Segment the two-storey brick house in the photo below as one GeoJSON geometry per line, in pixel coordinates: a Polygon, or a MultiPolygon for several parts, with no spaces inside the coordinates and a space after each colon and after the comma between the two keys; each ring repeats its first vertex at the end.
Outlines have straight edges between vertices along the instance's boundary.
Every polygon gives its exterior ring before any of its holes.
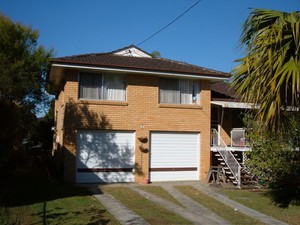
{"type": "Polygon", "coordinates": [[[220,81],[228,79],[229,74],[185,63],[161,58],[154,58],[149,54],[134,46],[130,46],[110,53],[90,54],[56,58],[51,60],[51,69],[48,75],[50,81],[55,83],[57,87],[55,106],[55,137],[54,152],[64,173],[64,180],[68,182],[87,183],[110,182],[127,182],[197,180],[205,180],[210,167],[210,161],[211,93],[210,86],[212,82],[220,81]]]}

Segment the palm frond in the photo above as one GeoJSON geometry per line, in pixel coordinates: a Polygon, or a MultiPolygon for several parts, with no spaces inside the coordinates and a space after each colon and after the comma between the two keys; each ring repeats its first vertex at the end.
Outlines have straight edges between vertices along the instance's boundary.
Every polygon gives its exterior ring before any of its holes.
{"type": "Polygon", "coordinates": [[[299,12],[288,13],[279,11],[262,9],[254,9],[249,16],[243,25],[243,31],[241,37],[241,43],[245,48],[245,57],[235,61],[240,64],[233,69],[233,78],[232,87],[236,89],[238,93],[244,101],[255,103],[260,103],[260,108],[257,117],[260,118],[261,122],[273,129],[277,130],[284,126],[286,122],[285,112],[288,107],[299,107],[300,81],[300,16],[299,12]]]}

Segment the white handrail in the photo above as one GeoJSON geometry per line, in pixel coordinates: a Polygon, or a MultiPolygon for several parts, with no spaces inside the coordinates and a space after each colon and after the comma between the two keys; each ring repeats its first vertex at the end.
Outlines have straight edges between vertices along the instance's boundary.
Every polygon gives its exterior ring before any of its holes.
{"type": "Polygon", "coordinates": [[[216,129],[212,129],[212,133],[216,135],[217,135],[219,142],[218,140],[218,145],[215,145],[216,148],[219,154],[221,155],[232,174],[237,182],[237,185],[240,189],[241,185],[241,167],[239,163],[236,159],[223,140],[216,129]]]}

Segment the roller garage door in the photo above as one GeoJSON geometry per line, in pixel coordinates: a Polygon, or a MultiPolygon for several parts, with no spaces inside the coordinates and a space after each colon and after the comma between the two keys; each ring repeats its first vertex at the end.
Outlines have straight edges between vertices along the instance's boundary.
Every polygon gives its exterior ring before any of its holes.
{"type": "Polygon", "coordinates": [[[80,130],[77,134],[77,147],[76,162],[77,166],[76,175],[76,179],[77,183],[99,183],[126,182],[134,182],[134,167],[135,163],[134,132],[114,131],[94,131],[80,130]]]}
{"type": "Polygon", "coordinates": [[[150,181],[174,181],[195,180],[199,180],[200,156],[199,133],[178,133],[154,132],[151,133],[150,160],[150,181]]]}

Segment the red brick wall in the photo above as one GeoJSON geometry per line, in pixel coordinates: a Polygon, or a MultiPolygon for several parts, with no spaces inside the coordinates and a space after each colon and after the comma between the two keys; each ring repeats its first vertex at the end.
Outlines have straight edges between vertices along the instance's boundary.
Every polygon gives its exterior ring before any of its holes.
{"type": "MultiPolygon", "coordinates": [[[[142,182],[143,176],[148,178],[149,158],[148,153],[144,153],[143,157],[142,166],[143,170],[141,175],[138,170],[140,167],[140,152],[138,148],[140,143],[137,138],[141,136],[145,136],[149,137],[151,131],[191,131],[200,133],[200,180],[205,181],[210,164],[210,82],[202,80],[200,85],[201,87],[200,99],[201,103],[200,106],[162,105],[159,104],[159,93],[158,82],[159,78],[155,76],[128,74],[127,81],[127,101],[122,103],[103,101],[86,101],[78,100],[78,71],[68,71],[66,78],[66,83],[64,87],[64,92],[60,93],[65,97],[60,97],[59,100],[64,99],[65,110],[60,110],[58,114],[59,119],[65,112],[63,134],[64,132],[63,145],[65,150],[64,157],[65,180],[68,182],[75,182],[75,176],[76,162],[75,158],[76,148],[76,131],[80,129],[102,129],[125,130],[131,130],[136,132],[136,170],[137,172],[135,178],[136,182],[142,182]]],[[[60,100],[56,107],[62,104],[60,100]]],[[[149,148],[149,142],[145,145],[149,148]]]]}

